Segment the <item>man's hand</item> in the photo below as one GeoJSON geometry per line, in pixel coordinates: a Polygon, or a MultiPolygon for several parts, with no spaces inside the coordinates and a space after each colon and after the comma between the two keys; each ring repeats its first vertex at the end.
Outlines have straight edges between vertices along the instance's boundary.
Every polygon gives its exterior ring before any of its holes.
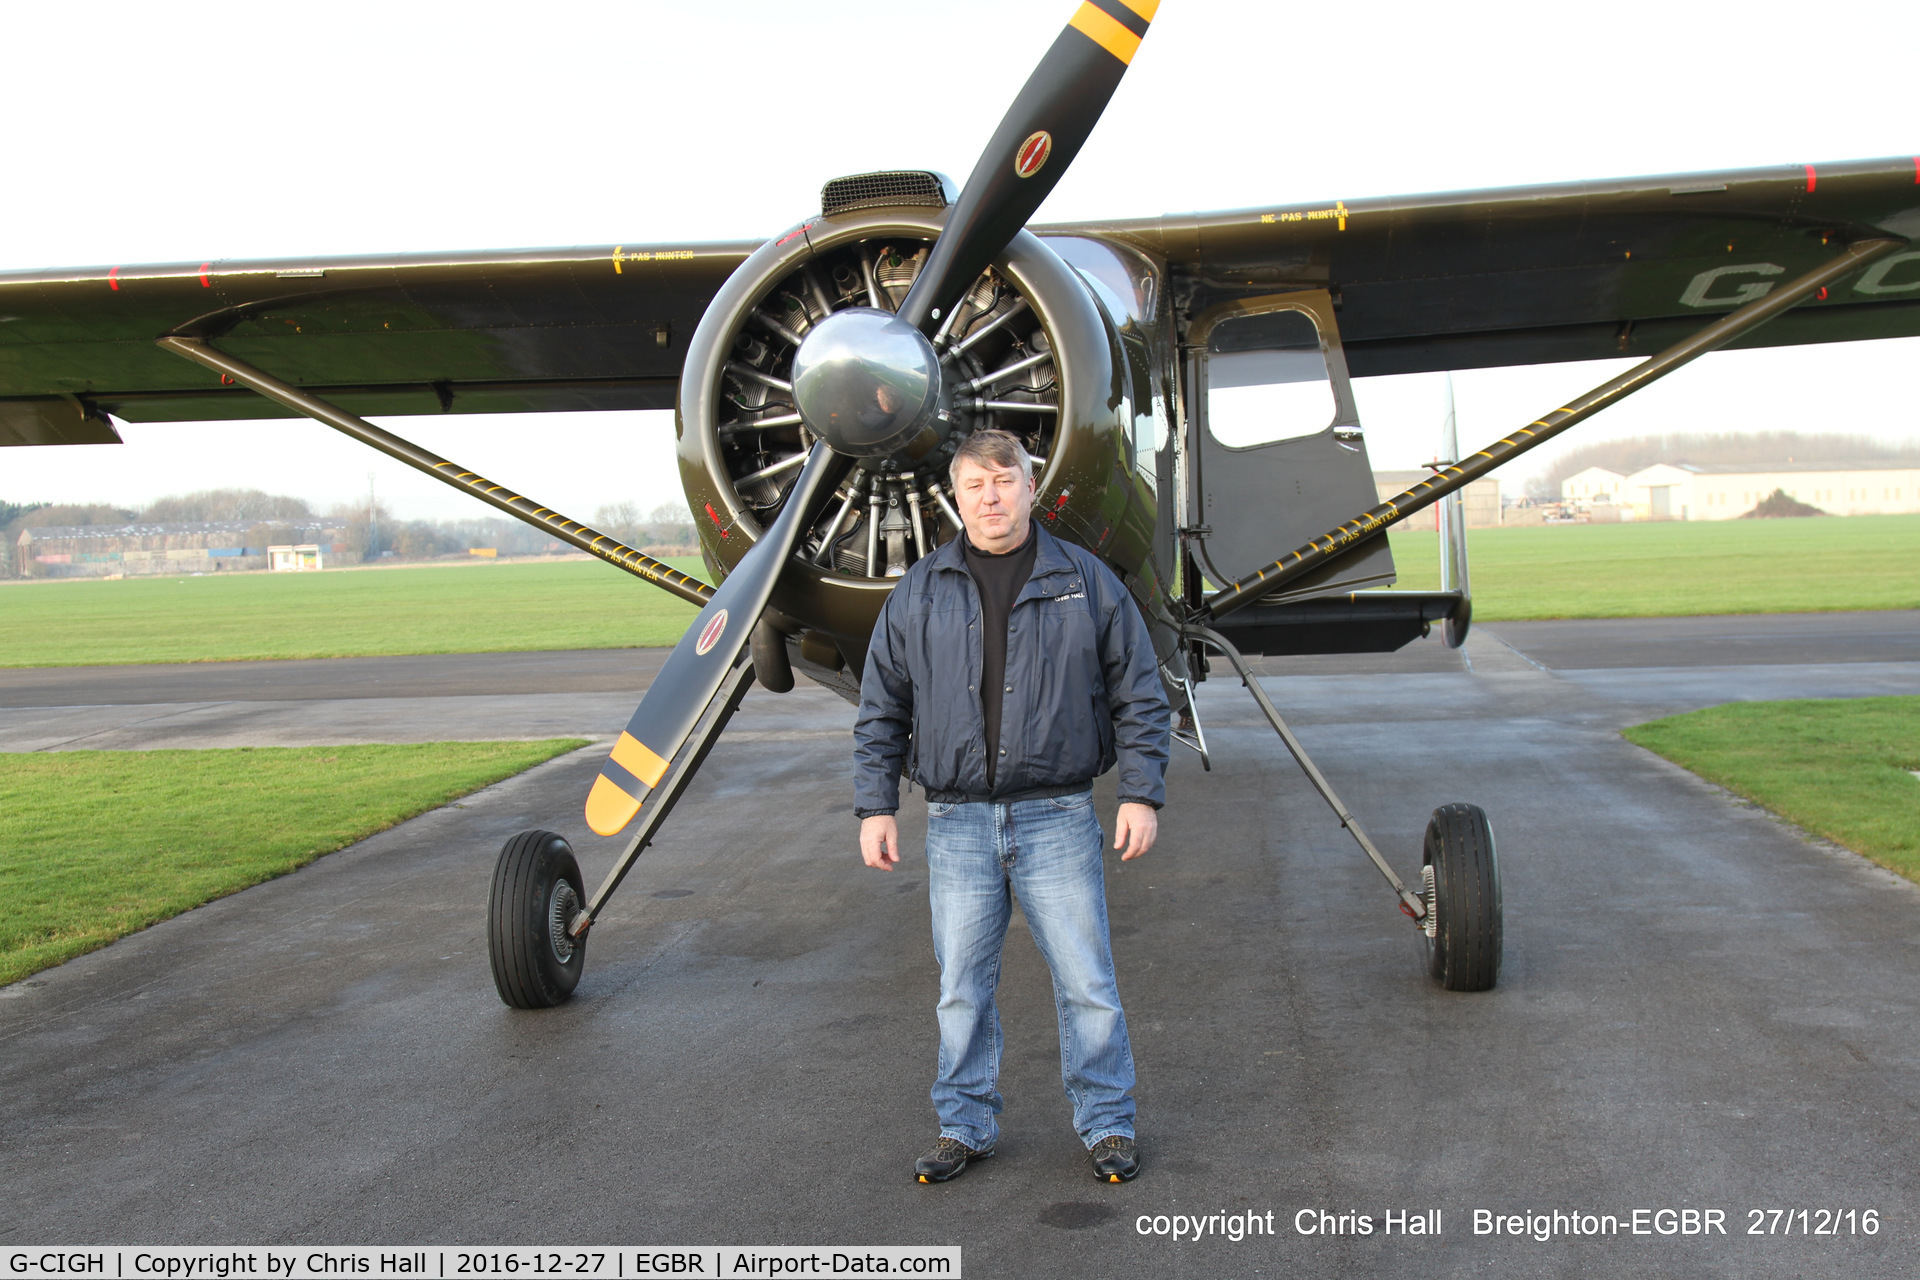
{"type": "Polygon", "coordinates": [[[899,839],[896,819],[892,813],[868,816],[861,821],[860,846],[863,859],[868,867],[891,871],[899,860],[899,839]]]}
{"type": "MultiPolygon", "coordinates": [[[[1120,805],[1116,822],[1115,849],[1124,849],[1120,859],[1126,862],[1149,852],[1157,837],[1157,812],[1151,805],[1129,802],[1120,805]]],[[[863,847],[866,835],[863,829],[863,847]]],[[[869,865],[874,865],[869,858],[869,865]]]]}

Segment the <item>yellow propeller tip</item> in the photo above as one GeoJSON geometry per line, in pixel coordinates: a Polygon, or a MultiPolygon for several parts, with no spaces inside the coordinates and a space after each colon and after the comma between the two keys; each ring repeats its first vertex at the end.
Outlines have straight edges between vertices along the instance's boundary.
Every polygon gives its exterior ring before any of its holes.
{"type": "Polygon", "coordinates": [[[641,803],[604,775],[596,777],[585,806],[585,817],[588,825],[596,834],[606,837],[618,835],[640,811],[641,803]]]}

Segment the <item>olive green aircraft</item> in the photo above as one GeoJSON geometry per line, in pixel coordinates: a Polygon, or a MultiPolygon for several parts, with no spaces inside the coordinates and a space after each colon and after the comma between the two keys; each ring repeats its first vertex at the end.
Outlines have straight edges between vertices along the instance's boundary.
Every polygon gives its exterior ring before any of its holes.
{"type": "Polygon", "coordinates": [[[752,683],[789,691],[798,673],[856,700],[870,631],[893,582],[960,529],[945,467],[959,441],[989,426],[1022,436],[1038,463],[1037,518],[1111,565],[1146,617],[1185,742],[1208,760],[1192,687],[1223,657],[1429,942],[1433,977],[1452,990],[1486,990],[1498,981],[1502,924],[1498,861],[1488,817],[1473,804],[1442,804],[1426,830],[1418,888],[1405,884],[1315,769],[1242,656],[1392,650],[1440,625],[1448,645],[1464,641],[1471,614],[1459,489],[1711,349],[1920,335],[1920,160],[1914,157],[1384,199],[1358,199],[1050,226],[1025,225],[1085,143],[1145,35],[1158,0],[1086,0],[1032,74],[961,188],[935,172],[879,172],[826,181],[820,206],[762,243],[650,244],[545,250],[129,266],[0,274],[0,445],[117,443],[115,423],[308,415],[702,608],[614,746],[585,803],[589,827],[606,837],[634,829],[609,875],[590,896],[566,840],[545,830],[516,835],[499,855],[489,906],[490,957],[501,998],[520,1008],[560,1004],[579,981],[590,926],[674,806],[752,683]],[[405,440],[361,416],[675,408],[679,465],[713,587],[405,440]],[[1421,485],[1378,503],[1350,379],[1361,376],[1643,355],[1631,370],[1463,459],[1455,448],[1421,485]],[[1443,590],[1397,592],[1386,528],[1443,502],[1443,590]]]}

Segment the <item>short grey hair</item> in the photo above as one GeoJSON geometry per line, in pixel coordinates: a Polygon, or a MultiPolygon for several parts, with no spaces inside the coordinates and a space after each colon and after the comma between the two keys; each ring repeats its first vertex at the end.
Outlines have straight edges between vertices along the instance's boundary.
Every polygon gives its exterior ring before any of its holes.
{"type": "Polygon", "coordinates": [[[1033,460],[1018,436],[1000,429],[983,429],[973,433],[956,450],[949,467],[949,481],[957,485],[957,471],[962,461],[969,461],[990,471],[1018,467],[1024,481],[1033,479],[1033,460]]]}

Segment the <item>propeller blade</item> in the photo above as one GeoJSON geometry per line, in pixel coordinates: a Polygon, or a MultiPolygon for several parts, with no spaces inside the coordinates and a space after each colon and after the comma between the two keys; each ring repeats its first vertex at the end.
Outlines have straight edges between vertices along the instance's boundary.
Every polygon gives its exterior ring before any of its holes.
{"type": "Polygon", "coordinates": [[[1092,131],[1148,29],[1160,0],[1085,0],[1030,77],[980,157],[928,258],[897,314],[909,324],[929,332],[936,310],[944,315],[1025,224],[1056,185],[1092,131]]]}
{"type": "Polygon", "coordinates": [[[593,785],[584,809],[589,827],[602,836],[618,835],[639,812],[643,793],[656,786],[742,654],[832,468],[834,453],[823,443],[815,443],[775,523],[718,588],[663,665],[593,785]]]}

